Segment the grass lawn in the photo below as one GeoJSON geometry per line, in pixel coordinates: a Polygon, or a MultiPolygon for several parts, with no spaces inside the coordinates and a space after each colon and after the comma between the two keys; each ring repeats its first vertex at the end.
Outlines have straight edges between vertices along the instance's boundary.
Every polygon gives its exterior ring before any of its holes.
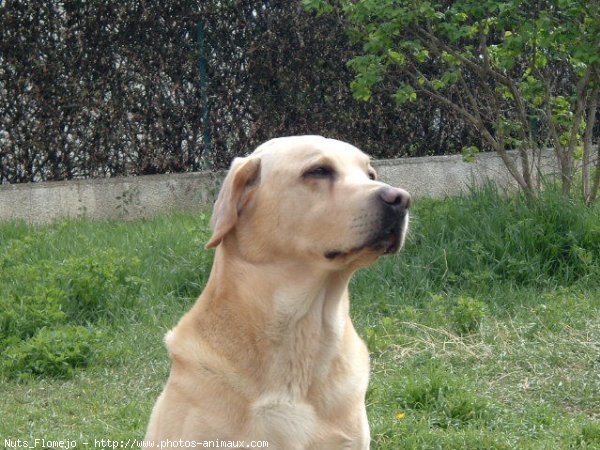
{"type": "MultiPolygon", "coordinates": [[[[367,399],[373,449],[600,449],[600,208],[588,209],[548,191],[542,204],[528,207],[520,197],[504,197],[488,189],[461,198],[416,201],[407,246],[399,256],[383,258],[375,265],[356,274],[351,286],[352,314],[356,328],[368,344],[372,355],[372,377],[367,399]]],[[[136,449],[133,439],[142,439],[152,405],[166,380],[169,365],[161,338],[199,295],[211,267],[212,253],[202,249],[208,235],[208,214],[174,214],[130,223],[117,222],[67,221],[50,226],[32,227],[19,223],[0,223],[0,448],[20,439],[33,445],[35,439],[50,441],[74,441],[79,448],[109,447],[117,443],[136,449]]]]}

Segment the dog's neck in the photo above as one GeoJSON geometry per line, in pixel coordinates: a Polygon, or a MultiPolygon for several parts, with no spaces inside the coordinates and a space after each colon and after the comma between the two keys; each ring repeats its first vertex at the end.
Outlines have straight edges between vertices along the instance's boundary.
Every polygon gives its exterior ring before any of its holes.
{"type": "Polygon", "coordinates": [[[249,319],[263,324],[257,332],[263,334],[259,339],[268,341],[270,358],[266,363],[264,375],[275,391],[280,385],[282,395],[291,400],[304,397],[315,379],[324,376],[337,353],[344,333],[349,323],[349,303],[347,290],[352,271],[324,271],[313,266],[292,261],[283,261],[256,263],[226,253],[236,250],[229,246],[220,246],[217,250],[213,270],[220,273],[214,278],[228,281],[227,289],[232,289],[237,293],[233,296],[240,301],[252,303],[252,310],[257,311],[260,316],[249,319]]]}
{"type": "Polygon", "coordinates": [[[249,261],[236,254],[234,258],[231,253],[236,251],[234,246],[221,245],[216,252],[211,279],[227,280],[226,286],[213,286],[217,289],[225,289],[236,292],[235,299],[252,303],[249,309],[261,311],[274,330],[265,329],[267,336],[272,337],[274,341],[287,330],[303,321],[318,317],[320,325],[327,326],[330,321],[337,319],[340,315],[344,317],[348,314],[348,304],[347,289],[353,270],[327,271],[313,265],[292,260],[280,260],[260,262],[249,261]]]}
{"type": "Polygon", "coordinates": [[[289,313],[291,319],[300,318],[306,314],[314,303],[323,303],[330,299],[339,299],[346,290],[351,277],[355,269],[344,269],[334,270],[321,267],[312,263],[293,258],[289,259],[277,258],[260,261],[252,260],[245,257],[234,240],[225,239],[216,251],[211,278],[222,280],[228,280],[227,287],[238,285],[244,288],[239,294],[244,299],[248,294],[261,302],[268,299],[281,300],[288,306],[286,316],[289,313]],[[247,286],[254,286],[254,291],[248,292],[247,286]]]}

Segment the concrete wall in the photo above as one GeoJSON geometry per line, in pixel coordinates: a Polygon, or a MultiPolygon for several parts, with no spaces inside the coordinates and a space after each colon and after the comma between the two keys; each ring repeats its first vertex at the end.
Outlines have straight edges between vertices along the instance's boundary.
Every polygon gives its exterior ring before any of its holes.
{"type": "Polygon", "coordinates": [[[15,219],[22,219],[30,223],[47,223],[65,217],[88,217],[96,219],[123,218],[128,220],[151,216],[177,209],[184,210],[192,210],[211,205],[218,192],[224,172],[210,173],[198,173],[155,175],[132,177],[119,177],[103,179],[32,183],[9,185],[0,185],[0,220],[15,219]]]}
{"type": "MultiPolygon", "coordinates": [[[[137,177],[119,177],[102,179],[8,185],[0,185],[0,220],[21,219],[31,223],[47,223],[63,217],[88,217],[96,219],[118,218],[131,219],[147,217],[177,209],[184,210],[193,210],[212,206],[225,172],[201,172],[185,174],[153,175],[137,177]]],[[[491,180],[501,186],[515,186],[499,157],[494,154],[478,154],[474,163],[465,163],[460,155],[374,161],[374,165],[381,179],[387,183],[407,189],[414,197],[425,196],[442,197],[456,194],[475,184],[480,184],[486,180],[491,180]]],[[[555,166],[552,152],[548,151],[544,156],[544,167],[551,172],[555,166]]]]}
{"type": "MultiPolygon", "coordinates": [[[[455,195],[466,190],[470,187],[479,186],[490,181],[503,188],[517,188],[516,182],[509,174],[501,158],[494,153],[484,153],[476,155],[475,162],[470,163],[464,162],[461,155],[395,159],[375,161],[373,165],[378,172],[380,179],[390,184],[406,189],[415,197],[423,196],[428,197],[443,197],[455,195]]],[[[553,150],[548,149],[541,155],[540,166],[543,172],[547,174],[557,173],[557,165],[553,150]]],[[[520,168],[518,156],[515,152],[508,152],[520,168]]]]}

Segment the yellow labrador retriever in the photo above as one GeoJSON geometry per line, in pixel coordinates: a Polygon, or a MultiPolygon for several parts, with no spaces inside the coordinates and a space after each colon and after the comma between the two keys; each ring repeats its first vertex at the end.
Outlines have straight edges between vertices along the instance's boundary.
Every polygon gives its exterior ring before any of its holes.
{"type": "Polygon", "coordinates": [[[195,305],[165,337],[173,367],[166,385],[154,407],[145,439],[146,448],[173,448],[215,446],[239,448],[302,449],[369,449],[370,439],[365,403],[369,372],[369,359],[366,346],[356,333],[349,316],[348,283],[354,271],[375,261],[379,256],[395,252],[402,246],[408,222],[409,193],[378,181],[367,156],[355,147],[343,142],[314,135],[273,139],[258,147],[250,156],[234,160],[216,202],[212,222],[213,234],[206,246],[217,250],[209,281],[195,305]]]}

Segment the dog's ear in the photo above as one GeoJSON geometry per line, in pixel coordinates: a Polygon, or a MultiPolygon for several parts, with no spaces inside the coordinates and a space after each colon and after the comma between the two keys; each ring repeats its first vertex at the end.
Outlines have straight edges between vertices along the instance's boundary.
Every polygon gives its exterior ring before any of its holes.
{"type": "Polygon", "coordinates": [[[260,159],[255,157],[248,157],[244,158],[235,158],[227,175],[224,180],[217,199],[214,206],[211,224],[213,232],[212,236],[206,245],[207,249],[214,248],[218,246],[226,234],[230,232],[235,226],[237,222],[239,213],[242,209],[247,198],[244,194],[248,192],[249,188],[255,184],[259,177],[260,171],[260,159]]]}

